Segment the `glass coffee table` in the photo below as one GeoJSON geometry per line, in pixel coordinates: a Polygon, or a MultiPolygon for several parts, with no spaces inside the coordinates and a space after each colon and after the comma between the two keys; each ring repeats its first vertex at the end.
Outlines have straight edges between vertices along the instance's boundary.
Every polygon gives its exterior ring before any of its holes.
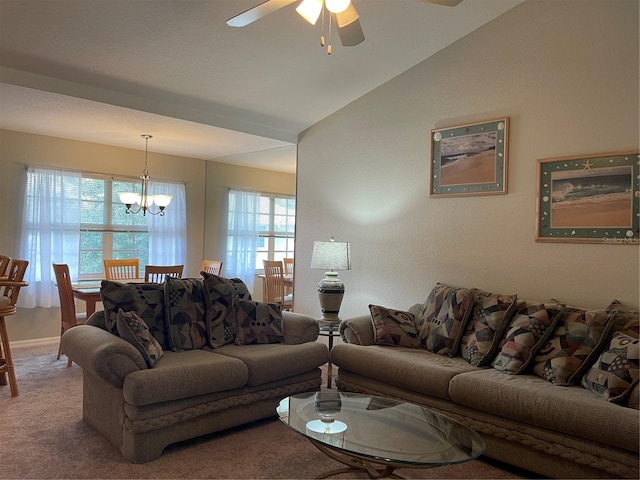
{"type": "Polygon", "coordinates": [[[478,457],[485,452],[485,443],[477,433],[453,419],[416,404],[369,395],[340,392],[312,392],[294,395],[281,400],[277,409],[280,420],[291,429],[304,436],[325,454],[347,466],[321,474],[318,478],[324,478],[354,470],[365,471],[372,478],[390,477],[399,478],[393,471],[398,468],[426,468],[466,462],[478,457]]]}

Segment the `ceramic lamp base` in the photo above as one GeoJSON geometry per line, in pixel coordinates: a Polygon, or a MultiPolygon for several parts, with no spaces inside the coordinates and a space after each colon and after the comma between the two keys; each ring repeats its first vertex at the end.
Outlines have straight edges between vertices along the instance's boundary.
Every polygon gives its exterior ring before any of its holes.
{"type": "Polygon", "coordinates": [[[325,273],[325,277],[318,285],[318,292],[322,315],[321,322],[339,323],[340,319],[338,315],[344,294],[344,283],[338,277],[338,273],[331,271],[325,273]]]}

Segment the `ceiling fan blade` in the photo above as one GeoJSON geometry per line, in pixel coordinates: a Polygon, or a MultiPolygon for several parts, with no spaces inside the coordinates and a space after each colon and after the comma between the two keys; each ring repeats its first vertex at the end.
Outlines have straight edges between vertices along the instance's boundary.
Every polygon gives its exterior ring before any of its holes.
{"type": "Polygon", "coordinates": [[[227,20],[227,25],[234,27],[243,27],[271,13],[296,1],[297,0],[267,0],[252,8],[227,20]]]}
{"type": "Polygon", "coordinates": [[[458,5],[458,4],[462,2],[462,0],[420,0],[420,1],[428,3],[436,4],[440,5],[453,7],[458,5]]]}
{"type": "Polygon", "coordinates": [[[338,32],[343,46],[354,46],[364,41],[365,37],[359,21],[359,15],[351,2],[348,8],[344,11],[335,15],[336,22],[338,27],[338,32]]]}

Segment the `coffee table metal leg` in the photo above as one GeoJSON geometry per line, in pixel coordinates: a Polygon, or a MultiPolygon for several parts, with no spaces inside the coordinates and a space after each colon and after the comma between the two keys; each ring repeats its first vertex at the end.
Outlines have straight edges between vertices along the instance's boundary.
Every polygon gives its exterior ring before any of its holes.
{"type": "Polygon", "coordinates": [[[347,466],[346,467],[338,468],[322,474],[316,478],[321,479],[328,478],[336,475],[353,471],[362,471],[367,473],[371,479],[388,478],[402,479],[403,477],[393,473],[396,467],[391,465],[365,460],[356,456],[350,455],[342,451],[335,450],[319,442],[309,439],[313,445],[326,455],[335,460],[347,466]]]}

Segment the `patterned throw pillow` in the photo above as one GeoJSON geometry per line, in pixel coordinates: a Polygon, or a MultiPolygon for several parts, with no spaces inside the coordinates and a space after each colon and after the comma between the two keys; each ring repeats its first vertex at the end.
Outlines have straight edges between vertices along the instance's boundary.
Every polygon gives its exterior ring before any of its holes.
{"type": "Polygon", "coordinates": [[[167,276],[164,283],[165,293],[165,305],[169,340],[171,349],[175,351],[197,349],[202,348],[206,343],[207,336],[204,291],[202,279],[191,278],[181,279],[167,276]]]}
{"type": "Polygon", "coordinates": [[[516,307],[516,295],[501,295],[475,290],[472,310],[460,343],[461,355],[469,363],[476,366],[487,366],[496,354],[505,331],[508,326],[516,307]]]}
{"type": "Polygon", "coordinates": [[[544,379],[557,385],[572,385],[579,381],[581,377],[598,355],[600,348],[604,343],[611,326],[614,314],[610,314],[603,310],[583,310],[567,307],[560,315],[556,328],[549,340],[538,352],[533,361],[533,370],[535,374],[544,379]]]}
{"type": "Polygon", "coordinates": [[[101,297],[105,313],[105,320],[108,330],[112,333],[116,333],[116,320],[119,308],[127,312],[134,312],[144,321],[152,335],[165,350],[170,348],[166,327],[164,301],[164,285],[152,283],[123,283],[104,279],[101,283],[101,297]]]}
{"type": "Polygon", "coordinates": [[[145,322],[134,312],[125,312],[119,308],[116,319],[116,326],[118,335],[123,339],[129,342],[140,352],[148,366],[150,368],[162,357],[163,353],[162,347],[151,334],[145,322]]]}
{"type": "Polygon", "coordinates": [[[615,300],[606,308],[607,312],[616,314],[612,330],[621,332],[636,338],[640,338],[640,315],[638,310],[631,307],[627,306],[616,300],[615,300]]]}
{"type": "Polygon", "coordinates": [[[230,278],[229,281],[235,289],[237,293],[240,300],[252,300],[251,295],[247,286],[242,279],[238,278],[230,278]]]}
{"type": "Polygon", "coordinates": [[[562,310],[536,302],[522,302],[518,306],[514,317],[510,324],[506,333],[500,344],[500,350],[490,365],[498,370],[508,374],[521,374],[531,362],[540,347],[546,343],[549,337],[553,332],[558,319],[558,314],[562,310]]]}
{"type": "Polygon", "coordinates": [[[437,283],[430,293],[417,322],[417,326],[421,343],[430,351],[441,355],[456,356],[461,336],[468,317],[471,312],[471,306],[473,298],[473,289],[460,288],[437,283]]]}
{"type": "Polygon", "coordinates": [[[204,279],[204,289],[206,297],[206,306],[208,334],[208,342],[211,347],[217,348],[227,344],[233,343],[236,335],[236,331],[235,314],[234,310],[239,302],[238,283],[226,278],[204,272],[201,272],[204,279]]]}
{"type": "Polygon", "coordinates": [[[380,345],[401,346],[415,348],[420,347],[420,342],[415,325],[415,317],[411,313],[375,305],[369,305],[374,331],[374,343],[380,345]]]}
{"type": "Polygon", "coordinates": [[[640,339],[620,332],[615,332],[607,348],[599,357],[595,363],[583,377],[581,382],[584,387],[602,396],[612,402],[620,403],[625,401],[628,395],[638,382],[640,358],[640,339]]]}
{"type": "Polygon", "coordinates": [[[279,343],[283,342],[282,314],[281,305],[276,303],[257,302],[249,300],[240,300],[235,308],[236,315],[237,329],[235,340],[236,345],[260,344],[279,343]]]}

